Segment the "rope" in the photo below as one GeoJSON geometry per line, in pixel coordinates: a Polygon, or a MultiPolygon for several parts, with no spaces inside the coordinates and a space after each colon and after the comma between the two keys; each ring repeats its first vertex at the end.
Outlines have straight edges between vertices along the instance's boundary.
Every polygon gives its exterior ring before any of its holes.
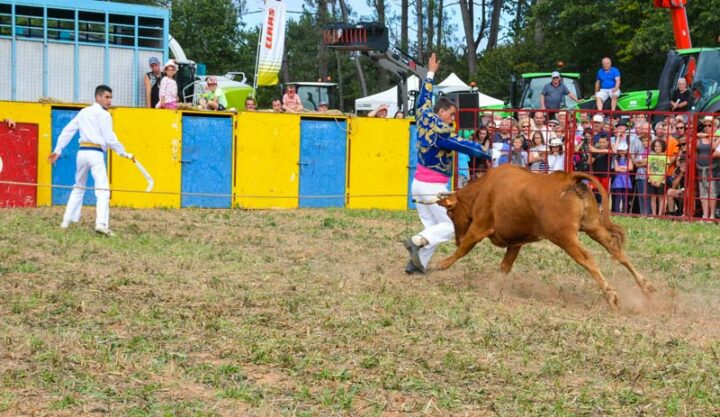
{"type": "MultiPolygon", "coordinates": [[[[409,194],[342,194],[320,195],[289,195],[285,196],[271,195],[237,194],[189,192],[161,191],[155,191],[147,192],[143,190],[117,189],[54,184],[46,184],[29,182],[7,181],[0,181],[0,185],[30,186],[35,187],[65,189],[78,189],[96,191],[107,191],[119,193],[129,193],[182,196],[211,197],[220,197],[224,198],[228,197],[243,198],[270,199],[293,199],[297,198],[310,199],[345,198],[396,198],[400,197],[407,198],[409,194]]],[[[426,197],[437,198],[437,194],[416,194],[415,197],[426,197]]],[[[411,201],[421,204],[434,204],[433,202],[419,201],[414,198],[411,201]]]]}

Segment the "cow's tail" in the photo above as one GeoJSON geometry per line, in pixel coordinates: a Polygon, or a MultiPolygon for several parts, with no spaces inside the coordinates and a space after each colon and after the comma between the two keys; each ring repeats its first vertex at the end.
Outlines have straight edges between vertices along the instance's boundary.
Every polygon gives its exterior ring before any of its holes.
{"type": "Polygon", "coordinates": [[[601,210],[600,217],[602,224],[606,227],[612,238],[612,243],[618,251],[623,249],[625,242],[625,234],[623,229],[619,226],[613,223],[610,219],[610,215],[609,198],[607,192],[600,182],[596,177],[586,173],[580,172],[572,172],[572,178],[577,182],[587,180],[591,182],[601,195],[601,210]]]}

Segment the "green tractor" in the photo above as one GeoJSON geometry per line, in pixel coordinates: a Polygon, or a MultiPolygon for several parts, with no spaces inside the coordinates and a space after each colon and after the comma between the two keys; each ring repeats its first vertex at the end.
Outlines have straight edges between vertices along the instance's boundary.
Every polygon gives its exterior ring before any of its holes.
{"type": "MultiPolygon", "coordinates": [[[[522,74],[519,81],[513,76],[511,80],[509,107],[515,109],[536,109],[540,108],[540,97],[544,86],[551,82],[551,72],[544,72],[540,73],[528,73],[522,74]]],[[[580,73],[566,73],[561,73],[562,80],[565,86],[577,97],[581,97],[580,73]]],[[[574,108],[576,103],[566,95],[565,100],[565,108],[574,108]]]]}
{"type": "MultiPolygon", "coordinates": [[[[618,99],[617,111],[640,111],[644,110],[667,111],[671,109],[671,98],[677,87],[678,78],[685,78],[693,95],[693,111],[702,112],[720,112],[720,48],[688,48],[690,49],[670,50],[656,90],[634,91],[621,94],[618,99]]],[[[596,109],[595,99],[591,99],[578,104],[581,109],[592,110],[596,109]]],[[[606,100],[604,109],[610,110],[610,100],[606,100]]]]}

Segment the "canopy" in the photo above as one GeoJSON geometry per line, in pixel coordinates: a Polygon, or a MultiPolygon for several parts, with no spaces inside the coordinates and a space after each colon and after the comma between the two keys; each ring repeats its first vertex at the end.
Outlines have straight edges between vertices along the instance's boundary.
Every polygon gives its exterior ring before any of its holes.
{"type": "MultiPolygon", "coordinates": [[[[389,105],[388,117],[393,117],[398,108],[397,105],[397,87],[393,87],[388,90],[355,100],[355,111],[370,111],[383,104],[389,105]]],[[[446,94],[471,91],[471,87],[462,81],[455,73],[451,73],[448,77],[434,87],[436,93],[442,92],[446,94]]],[[[494,105],[503,105],[502,101],[476,91],[478,95],[479,106],[484,107],[494,105]]],[[[406,80],[408,92],[419,90],[419,78],[413,75],[406,80]]]]}

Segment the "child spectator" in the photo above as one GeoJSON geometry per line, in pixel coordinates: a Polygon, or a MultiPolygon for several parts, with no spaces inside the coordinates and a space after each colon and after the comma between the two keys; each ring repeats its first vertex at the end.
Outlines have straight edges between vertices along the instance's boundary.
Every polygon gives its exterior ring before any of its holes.
{"type": "Polygon", "coordinates": [[[664,140],[657,139],[652,142],[651,148],[651,152],[648,156],[648,164],[647,168],[648,180],[648,193],[650,197],[651,215],[663,216],[665,207],[665,189],[667,157],[666,152],[667,145],[664,140]]]}
{"type": "Polygon", "coordinates": [[[636,198],[639,203],[639,214],[643,215],[647,215],[651,214],[647,186],[648,186],[647,163],[650,147],[651,139],[648,125],[648,130],[644,132],[640,132],[639,139],[635,147],[631,151],[630,157],[636,170],[635,179],[635,192],[636,198]]]}
{"type": "MultiPolygon", "coordinates": [[[[226,110],[227,106],[227,100],[222,90],[218,87],[218,83],[216,77],[210,76],[206,78],[207,91],[201,94],[200,103],[200,108],[204,110],[226,110]]],[[[246,107],[247,105],[247,99],[246,101],[246,107]]]]}
{"type": "Polygon", "coordinates": [[[165,75],[160,81],[159,98],[156,108],[173,109],[177,109],[178,95],[178,90],[177,83],[175,79],[177,70],[177,66],[174,61],[168,61],[165,65],[164,69],[165,75]]]}
{"type": "Polygon", "coordinates": [[[555,137],[550,140],[549,153],[547,157],[547,161],[548,167],[550,172],[563,171],[565,170],[565,155],[563,151],[563,142],[561,138],[555,137]]]}
{"type": "Polygon", "coordinates": [[[528,166],[528,154],[523,148],[523,138],[519,136],[513,139],[511,152],[510,159],[510,163],[517,166],[526,167],[528,166]]]}
{"type": "Polygon", "coordinates": [[[628,213],[628,195],[632,189],[632,181],[630,177],[630,172],[633,168],[632,160],[628,155],[628,144],[622,141],[617,144],[616,153],[613,157],[612,162],[612,169],[615,174],[612,180],[611,188],[612,204],[612,211],[616,213],[628,213]]]}
{"type": "Polygon", "coordinates": [[[294,113],[300,112],[304,110],[302,102],[300,98],[296,93],[296,87],[293,85],[287,85],[286,92],[283,96],[282,101],[282,107],[284,111],[294,113]]]}
{"type": "Polygon", "coordinates": [[[530,150],[529,157],[530,170],[534,172],[548,172],[549,169],[547,159],[547,147],[545,144],[543,134],[539,131],[533,131],[532,136],[532,146],[530,150]]]}

